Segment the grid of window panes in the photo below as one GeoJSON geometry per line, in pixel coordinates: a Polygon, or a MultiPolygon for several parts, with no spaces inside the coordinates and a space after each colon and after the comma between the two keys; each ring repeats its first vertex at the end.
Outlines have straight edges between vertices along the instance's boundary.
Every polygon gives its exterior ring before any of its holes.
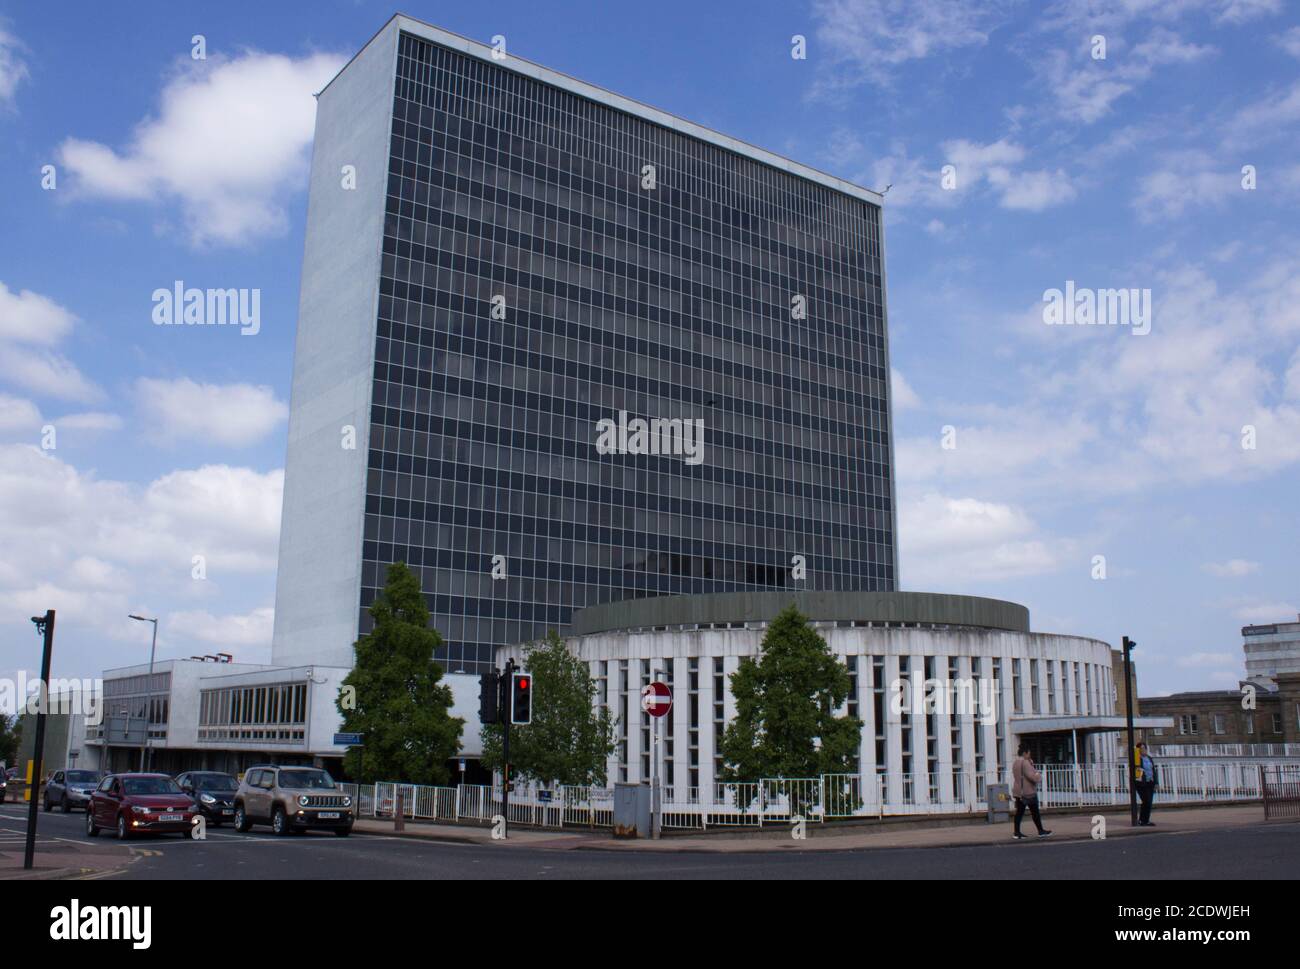
{"type": "Polygon", "coordinates": [[[495,645],[536,639],[586,605],[632,597],[773,588],[890,590],[894,589],[891,474],[878,206],[476,58],[402,34],[396,85],[380,297],[363,561],[361,631],[370,629],[368,608],[391,562],[401,560],[418,569],[449,668],[481,672],[495,645]],[[633,417],[705,421],[705,460],[694,466],[675,456],[597,454],[596,423],[622,411],[633,417]],[[807,319],[791,319],[794,296],[806,298],[807,319]],[[656,188],[641,187],[645,165],[655,166],[656,188]],[[806,579],[791,577],[796,554],[806,560],[806,579]],[[505,578],[492,578],[493,556],[504,556],[505,578]],[[494,318],[492,297],[504,297],[504,319],[494,318]]]}

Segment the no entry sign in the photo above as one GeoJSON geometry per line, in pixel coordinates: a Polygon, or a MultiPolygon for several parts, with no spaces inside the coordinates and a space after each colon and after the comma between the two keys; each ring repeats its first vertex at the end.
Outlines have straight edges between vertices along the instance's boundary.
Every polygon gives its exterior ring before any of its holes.
{"type": "Polygon", "coordinates": [[[670,687],[663,682],[655,681],[642,688],[641,695],[641,705],[643,710],[652,716],[661,717],[668,713],[672,705],[672,692],[670,687]]]}

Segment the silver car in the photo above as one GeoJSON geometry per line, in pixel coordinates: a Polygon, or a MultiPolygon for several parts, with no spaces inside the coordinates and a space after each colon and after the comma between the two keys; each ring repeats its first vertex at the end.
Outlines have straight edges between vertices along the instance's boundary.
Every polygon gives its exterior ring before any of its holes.
{"type": "Polygon", "coordinates": [[[43,799],[44,811],[51,811],[57,804],[65,814],[74,808],[86,809],[90,803],[91,795],[105,776],[103,771],[85,769],[69,769],[55,771],[47,782],[43,799]]]}

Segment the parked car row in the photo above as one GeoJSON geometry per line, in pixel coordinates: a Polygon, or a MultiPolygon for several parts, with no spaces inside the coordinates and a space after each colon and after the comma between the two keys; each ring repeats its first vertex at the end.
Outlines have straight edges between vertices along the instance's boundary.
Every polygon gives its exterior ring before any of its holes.
{"type": "MultiPolygon", "coordinates": [[[[176,832],[192,838],[195,817],[202,816],[207,825],[218,826],[229,821],[237,831],[247,832],[256,824],[267,824],[276,835],[299,834],[312,829],[332,830],[340,838],[350,834],[355,816],[351,797],[344,793],[326,771],[317,768],[267,765],[248,768],[240,782],[228,774],[209,771],[187,771],[174,778],[160,773],[125,773],[102,775],[83,803],[67,793],[73,782],[65,776],[53,802],[47,788],[46,811],[55,804],[86,807],[86,834],[94,838],[102,830],[113,830],[121,840],[139,834],[176,832]]],[[[65,770],[64,775],[84,773],[65,770]]]]}

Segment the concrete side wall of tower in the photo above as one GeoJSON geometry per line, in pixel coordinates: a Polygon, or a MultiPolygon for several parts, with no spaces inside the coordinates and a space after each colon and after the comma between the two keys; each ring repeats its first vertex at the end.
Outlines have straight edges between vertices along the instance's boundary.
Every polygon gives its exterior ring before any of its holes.
{"type": "Polygon", "coordinates": [[[390,23],[319,96],[294,366],[272,655],[275,665],[321,664],[351,667],[356,633],[378,291],[396,53],[396,27],[390,23]],[[345,188],[346,166],[352,166],[356,188],[345,188]],[[355,431],[354,448],[344,447],[348,427],[355,431]]]}

